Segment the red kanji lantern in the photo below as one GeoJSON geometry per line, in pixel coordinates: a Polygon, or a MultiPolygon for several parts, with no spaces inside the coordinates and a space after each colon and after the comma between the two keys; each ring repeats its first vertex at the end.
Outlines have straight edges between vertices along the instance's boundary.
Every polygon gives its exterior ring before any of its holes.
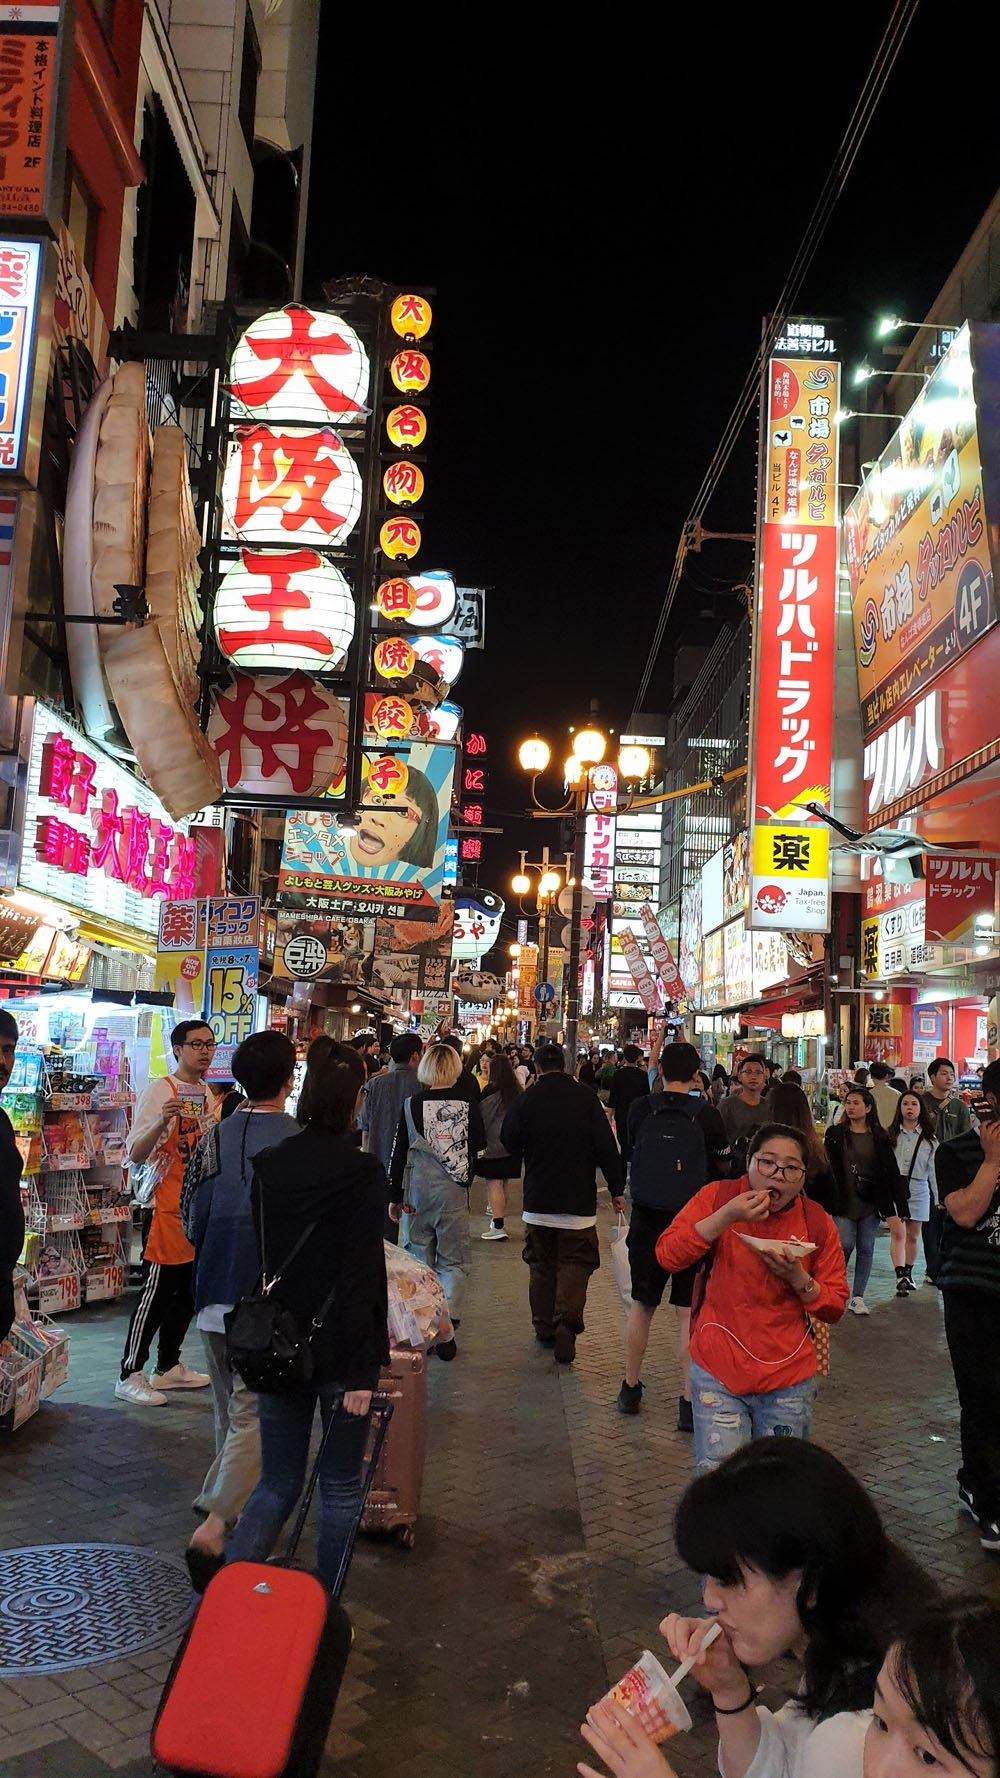
{"type": "Polygon", "coordinates": [[[408,294],[401,294],[393,301],[390,313],[391,324],[398,337],[405,339],[422,339],[429,332],[432,322],[432,306],[426,298],[408,294]]]}
{"type": "Polygon", "coordinates": [[[379,538],[381,550],[388,557],[396,559],[409,559],[417,554],[421,545],[421,536],[420,527],[414,519],[401,517],[387,519],[380,529],[379,538]]]}
{"type": "Polygon", "coordinates": [[[400,696],[394,694],[377,699],[372,707],[370,719],[372,731],[382,739],[403,739],[409,734],[414,722],[413,712],[408,702],[400,696]]]}
{"type": "Polygon", "coordinates": [[[223,505],[227,533],[249,544],[296,543],[323,548],[341,545],[356,527],[362,507],[362,482],[356,463],[338,435],[329,428],[306,432],[287,431],[263,426],[247,426],[236,429],[223,483],[223,505]]]}
{"type": "Polygon", "coordinates": [[[385,638],[376,645],[374,652],[374,661],[375,669],[381,677],[388,679],[409,677],[413,671],[418,657],[414,648],[404,637],[397,635],[385,638]]]}
{"type": "Polygon", "coordinates": [[[405,793],[408,785],[409,773],[405,762],[393,755],[384,755],[374,759],[365,756],[363,766],[363,775],[374,793],[384,798],[400,797],[405,793]]]}
{"type": "Polygon", "coordinates": [[[431,375],[431,367],[429,359],[425,353],[408,348],[396,354],[390,365],[390,375],[394,387],[402,393],[421,392],[429,385],[431,375]]]}
{"type": "Polygon", "coordinates": [[[422,471],[416,463],[405,461],[398,461],[389,465],[383,474],[383,489],[387,499],[393,504],[399,506],[413,505],[420,501],[424,491],[425,479],[422,471]]]}
{"type": "Polygon", "coordinates": [[[420,409],[412,405],[402,405],[392,409],[386,419],[386,430],[388,438],[395,447],[401,449],[413,449],[419,447],[426,437],[427,429],[425,414],[420,409]]]}
{"type": "Polygon", "coordinates": [[[226,573],[219,587],[214,610],[215,635],[225,658],[242,667],[307,668],[315,672],[334,671],[344,660],[354,634],[355,612],[351,589],[340,570],[312,551],[242,551],[238,563],[226,573]]]}
{"type": "Polygon", "coordinates": [[[326,691],[305,673],[296,672],[280,677],[254,677],[237,672],[232,685],[218,694],[209,722],[207,738],[220,760],[224,786],[229,791],[256,792],[269,797],[307,797],[321,795],[341,777],[347,760],[347,701],[326,691]]]}
{"type": "Polygon", "coordinates": [[[408,619],[416,607],[418,596],[417,589],[410,580],[398,578],[382,582],[376,591],[375,603],[380,614],[389,620],[398,621],[408,619]]]}
{"type": "Polygon", "coordinates": [[[371,373],[367,354],[355,330],[335,314],[291,304],[257,318],[246,330],[235,349],[230,369],[230,390],[238,410],[261,420],[310,422],[319,425],[331,422],[355,423],[364,418],[371,373]]]}

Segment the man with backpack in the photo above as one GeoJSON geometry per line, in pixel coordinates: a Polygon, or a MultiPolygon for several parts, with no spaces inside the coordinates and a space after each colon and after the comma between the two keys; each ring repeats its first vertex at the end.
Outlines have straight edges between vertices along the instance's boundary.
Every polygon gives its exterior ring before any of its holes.
{"type": "MultiPolygon", "coordinates": [[[[692,1044],[677,1042],[664,1046],[659,1062],[664,1091],[636,1100],[629,1112],[628,1138],[631,1155],[630,1188],[632,1211],[627,1240],[630,1261],[632,1306],[627,1317],[625,1374],[616,1404],[620,1412],[633,1415],[640,1411],[643,1387],[639,1377],[654,1315],[661,1302],[669,1276],[656,1263],[656,1241],[687,1202],[708,1182],[729,1175],[730,1144],[719,1111],[704,1098],[699,1075],[700,1057],[692,1044]]],[[[693,1432],[688,1342],[695,1268],[672,1275],[670,1302],[677,1312],[682,1391],[678,1403],[678,1431],[693,1432]]]]}

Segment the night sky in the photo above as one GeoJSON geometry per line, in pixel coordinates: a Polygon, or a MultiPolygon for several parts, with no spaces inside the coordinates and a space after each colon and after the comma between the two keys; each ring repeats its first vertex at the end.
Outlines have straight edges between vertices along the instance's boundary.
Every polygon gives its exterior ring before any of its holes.
{"type": "MultiPolygon", "coordinates": [[[[421,23],[379,10],[345,38],[344,8],[324,5],[304,294],[317,301],[323,278],[363,271],[402,285],[436,288],[423,567],[451,568],[461,582],[488,586],[487,650],[469,655],[455,697],[492,742],[491,821],[508,832],[491,844],[481,881],[503,892],[520,844],[537,846],[553,835],[516,819],[528,801],[515,758],[517,741],[537,726],[560,750],[566,729],[598,697],[605,724],[623,726],[633,704],[684,519],[757,347],[762,319],[779,292],[892,8],[855,2],[826,10],[764,6],[736,25],[708,6],[664,11],[669,29],[615,34],[614,15],[561,13],[567,31],[556,36],[544,13],[470,15],[461,35],[433,37],[421,23]]],[[[894,308],[918,319],[937,293],[1000,182],[990,68],[966,8],[923,0],[797,306],[799,313],[841,317],[848,369],[872,349],[873,317],[894,308]]],[[[671,657],[685,625],[703,634],[732,603],[724,585],[749,573],[750,551],[714,545],[693,560],[645,707],[661,709],[669,694],[671,657]]],[[[712,530],[752,530],[755,438],[751,425],[705,521],[712,530]]]]}

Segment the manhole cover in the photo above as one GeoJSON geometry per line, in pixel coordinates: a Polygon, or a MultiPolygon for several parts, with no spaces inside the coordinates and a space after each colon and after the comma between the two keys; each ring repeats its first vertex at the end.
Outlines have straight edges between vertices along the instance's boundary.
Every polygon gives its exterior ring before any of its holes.
{"type": "Polygon", "coordinates": [[[0,1553],[0,1678],[55,1672],[112,1661],[180,1637],[190,1617],[192,1598],[187,1571],[180,1563],[138,1547],[88,1543],[26,1547],[0,1553]]]}

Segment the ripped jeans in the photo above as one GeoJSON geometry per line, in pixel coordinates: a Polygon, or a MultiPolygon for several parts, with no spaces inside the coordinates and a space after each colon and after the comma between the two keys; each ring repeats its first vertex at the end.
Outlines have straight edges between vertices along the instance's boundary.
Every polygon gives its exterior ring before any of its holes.
{"type": "Polygon", "coordinates": [[[737,1396],[729,1393],[718,1380],[692,1361],[691,1372],[696,1474],[702,1474],[714,1469],[738,1447],[754,1438],[768,1436],[809,1438],[815,1387],[815,1378],[774,1391],[737,1396]]]}

